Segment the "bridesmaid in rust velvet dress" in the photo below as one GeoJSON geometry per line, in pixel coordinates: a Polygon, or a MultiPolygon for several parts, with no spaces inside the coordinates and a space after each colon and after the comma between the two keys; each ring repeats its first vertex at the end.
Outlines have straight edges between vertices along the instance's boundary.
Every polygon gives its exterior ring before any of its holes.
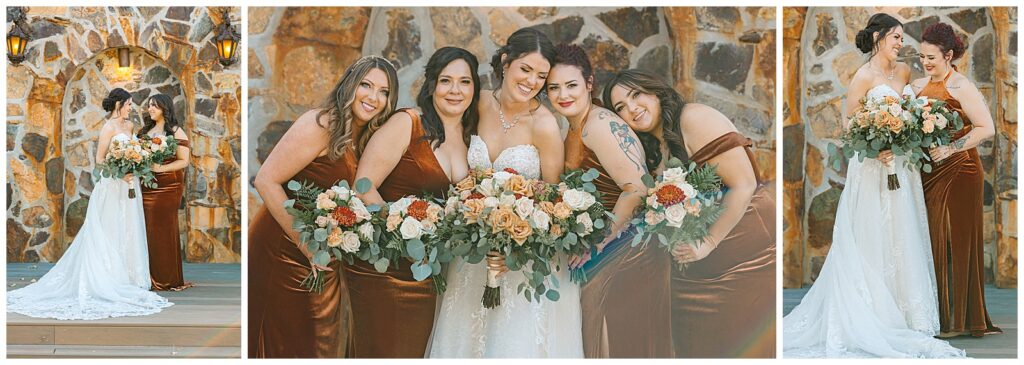
{"type": "Polygon", "coordinates": [[[681,270],[671,268],[672,335],[676,357],[727,358],[775,358],[775,203],[769,187],[758,180],[756,163],[750,149],[751,141],[738,133],[735,126],[720,112],[706,105],[684,103],[680,95],[657,76],[638,70],[627,70],[615,75],[604,89],[603,100],[636,132],[642,141],[649,170],[659,174],[670,156],[700,164],[711,163],[722,178],[725,193],[722,202],[726,210],[710,229],[710,235],[696,250],[689,244],[680,244],[672,254],[677,262],[689,265],[681,270]]]}
{"type": "Polygon", "coordinates": [[[957,71],[953,62],[964,54],[966,48],[950,25],[939,22],[927,28],[922,37],[920,58],[928,76],[914,81],[912,85],[916,95],[945,101],[948,107],[962,115],[965,127],[954,134],[952,144],[931,149],[930,154],[935,162],[930,173],[921,173],[937,282],[941,337],[968,335],[978,337],[1003,331],[992,323],[985,305],[984,289],[985,279],[983,259],[984,253],[983,206],[984,170],[976,146],[995,135],[994,126],[987,104],[975,85],[957,71]]]}
{"type": "Polygon", "coordinates": [[[154,165],[152,169],[156,178],[157,188],[142,187],[143,206],[145,211],[150,273],[152,284],[151,289],[157,291],[171,290],[178,291],[192,286],[191,282],[184,281],[182,271],[182,249],[180,239],[178,212],[184,190],[185,168],[189,165],[190,153],[188,136],[181,127],[173,112],[173,101],[168,95],[158,94],[149,98],[143,127],[139,133],[139,137],[160,138],[171,136],[179,143],[174,160],[166,160],[154,165]]]}
{"type": "MultiPolygon", "coordinates": [[[[395,201],[405,196],[428,193],[441,198],[451,183],[463,179],[469,172],[467,157],[468,140],[478,121],[477,107],[480,91],[477,59],[465,49],[444,46],[432,55],[425,68],[425,80],[416,99],[419,110],[405,109],[398,111],[371,138],[359,163],[356,179],[368,178],[374,187],[360,197],[369,205],[395,201]]],[[[393,265],[383,274],[364,262],[343,267],[352,305],[354,331],[350,337],[348,356],[362,358],[424,358],[433,323],[437,298],[431,279],[416,282],[407,264],[393,265]]]]}
{"type": "Polygon", "coordinates": [[[643,201],[644,185],[641,178],[647,172],[642,145],[636,135],[625,122],[609,110],[595,104],[591,97],[594,79],[592,66],[584,50],[578,45],[559,44],[556,63],[549,74],[546,91],[553,108],[567,119],[569,128],[565,142],[565,169],[596,169],[601,175],[593,182],[602,194],[601,204],[616,216],[609,235],[597,248],[599,255],[570,258],[569,268],[583,267],[589,279],[580,289],[584,356],[588,358],[659,358],[672,357],[673,351],[671,339],[668,271],[671,265],[670,259],[654,241],[643,247],[629,247],[634,235],[628,226],[636,211],[643,201]]]}
{"type": "Polygon", "coordinates": [[[380,57],[368,56],[360,59],[348,68],[321,108],[308,111],[299,117],[274,148],[255,178],[254,185],[265,203],[250,222],[248,260],[248,357],[253,358],[334,358],[343,356],[349,329],[342,326],[346,311],[347,293],[337,272],[342,267],[339,261],[333,261],[324,269],[327,276],[322,293],[311,293],[299,285],[312,269],[309,252],[299,242],[298,233],[291,228],[293,219],[284,209],[284,201],[288,199],[284,185],[291,180],[310,182],[321,188],[328,188],[343,179],[353,184],[357,162],[373,131],[380,127],[396,106],[398,91],[396,70],[390,62],[380,57]]]}

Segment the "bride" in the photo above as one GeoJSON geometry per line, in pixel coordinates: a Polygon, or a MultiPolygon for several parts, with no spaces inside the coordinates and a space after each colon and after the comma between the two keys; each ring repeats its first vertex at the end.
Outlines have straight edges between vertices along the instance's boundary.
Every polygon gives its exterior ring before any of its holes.
{"type": "MultiPolygon", "coordinates": [[[[894,157],[890,151],[885,151],[875,159],[865,159],[862,163],[857,156],[849,161],[845,187],[838,204],[831,248],[818,278],[796,308],[784,318],[783,357],[828,358],[851,357],[924,358],[964,357],[965,352],[933,337],[939,329],[935,279],[920,175],[905,166],[905,156],[894,157]],[[890,191],[885,183],[889,165],[894,166],[901,188],[890,191]]],[[[867,26],[857,34],[856,45],[862,52],[871,54],[869,61],[857,70],[848,89],[845,112],[848,116],[856,111],[862,98],[879,99],[889,96],[900,97],[898,90],[906,89],[910,75],[910,67],[897,61],[904,33],[900,22],[886,13],[872,15],[867,26]]]]}
{"type": "MultiPolygon", "coordinates": [[[[129,199],[129,188],[140,191],[139,179],[130,175],[123,179],[101,178],[94,186],[83,225],[71,245],[50,271],[35,283],[7,293],[7,311],[38,318],[53,318],[63,320],[92,320],[114,317],[147,315],[156,313],[174,304],[149,291],[151,283],[149,270],[146,234],[141,194],[129,199]]],[[[124,141],[133,139],[132,124],[127,118],[131,108],[131,95],[123,89],[115,88],[103,101],[103,108],[113,116],[102,126],[96,156],[97,163],[104,161],[112,139],[124,141]]]]}
{"type": "MultiPolygon", "coordinates": [[[[525,279],[519,272],[507,273],[500,279],[502,302],[497,308],[486,309],[481,302],[488,271],[486,261],[476,264],[457,261],[452,264],[447,273],[449,286],[442,299],[427,356],[432,358],[537,357],[583,358],[579,287],[570,281],[566,267],[552,273],[558,283],[559,301],[529,301],[516,290],[525,279]]],[[[527,27],[514,33],[492,59],[492,65],[501,83],[498,90],[482,93],[480,100],[480,119],[476,134],[472,135],[468,149],[468,163],[471,168],[513,169],[526,178],[558,183],[563,167],[563,147],[557,123],[553,115],[536,99],[555,60],[555,48],[543,33],[527,27]]]]}

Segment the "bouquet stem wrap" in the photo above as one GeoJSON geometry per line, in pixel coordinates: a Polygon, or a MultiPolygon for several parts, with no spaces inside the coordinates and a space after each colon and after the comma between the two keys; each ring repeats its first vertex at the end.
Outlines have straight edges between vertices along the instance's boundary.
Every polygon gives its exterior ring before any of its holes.
{"type": "Polygon", "coordinates": [[[482,299],[482,303],[485,308],[491,309],[501,305],[501,294],[498,276],[501,273],[497,267],[501,266],[502,257],[497,252],[493,251],[486,256],[488,271],[487,282],[485,286],[484,293],[482,299]]]}
{"type": "Polygon", "coordinates": [[[136,193],[134,187],[130,187],[128,193],[129,200],[130,199],[135,199],[136,197],[136,193]]]}
{"type": "Polygon", "coordinates": [[[886,165],[888,173],[887,178],[888,190],[892,191],[896,190],[900,188],[899,180],[896,174],[894,165],[891,163],[886,165]]]}

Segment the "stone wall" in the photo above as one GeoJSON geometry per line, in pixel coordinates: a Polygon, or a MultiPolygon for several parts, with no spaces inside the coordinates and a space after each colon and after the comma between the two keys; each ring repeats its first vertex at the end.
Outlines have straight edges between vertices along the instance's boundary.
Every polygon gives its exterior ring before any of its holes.
{"type": "Polygon", "coordinates": [[[967,53],[957,64],[961,72],[974,82],[985,97],[996,124],[997,136],[978,147],[985,171],[984,219],[986,280],[1002,287],[1016,287],[1016,12],[1015,8],[786,8],[784,15],[785,83],[784,112],[784,183],[785,187],[784,224],[784,287],[798,287],[812,283],[820,270],[831,243],[835,212],[845,181],[845,164],[837,171],[827,164],[827,144],[837,138],[841,130],[841,109],[847,86],[855,70],[868,59],[854,46],[854,38],[873,12],[884,11],[903,21],[906,35],[901,53],[913,70],[912,78],[924,77],[917,54],[921,34],[926,27],[940,20],[952,25],[968,45],[967,53]]]}
{"type": "Polygon", "coordinates": [[[489,61],[492,54],[514,30],[533,25],[549,35],[554,42],[573,42],[583,45],[594,64],[598,87],[614,72],[633,67],[653,70],[674,84],[687,100],[710,104],[730,116],[740,130],[755,141],[755,151],[763,180],[774,180],[774,85],[775,33],[774,8],[567,8],[545,7],[495,8],[249,8],[249,113],[249,217],[263,204],[250,183],[270,151],[298,115],[319,104],[351,62],[366,53],[390,57],[399,67],[399,107],[411,106],[421,84],[423,67],[435,49],[454,44],[473,52],[481,62],[480,68],[485,90],[496,86],[489,61]]]}
{"type": "MultiPolygon", "coordinates": [[[[172,94],[176,114],[184,118],[184,127],[190,137],[192,161],[187,170],[185,201],[180,216],[187,262],[238,262],[240,258],[240,99],[241,97],[239,66],[223,67],[218,63],[212,30],[221,20],[220,8],[186,7],[31,7],[27,18],[34,32],[27,59],[19,66],[8,66],[7,81],[7,258],[8,262],[55,262],[70,244],[82,223],[93,184],[92,172],[98,131],[106,116],[99,104],[111,88],[122,87],[131,91],[136,104],[155,93],[172,94]],[[118,68],[117,47],[130,48],[131,67],[118,68]]],[[[230,14],[235,21],[240,18],[240,8],[232,8],[230,14]]],[[[139,123],[137,112],[132,118],[139,123]]]]}

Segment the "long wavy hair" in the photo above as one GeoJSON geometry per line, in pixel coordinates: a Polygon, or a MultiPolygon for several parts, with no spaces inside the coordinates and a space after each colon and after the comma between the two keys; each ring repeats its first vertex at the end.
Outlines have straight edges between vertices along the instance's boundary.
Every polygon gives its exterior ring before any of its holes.
{"type": "MultiPolygon", "coordinates": [[[[177,128],[180,128],[179,121],[175,115],[173,109],[173,102],[170,96],[163,94],[157,94],[149,97],[149,103],[155,103],[160,110],[163,117],[164,123],[163,129],[166,135],[173,136],[177,128]]],[[[147,113],[143,113],[143,126],[138,134],[139,138],[145,135],[154,128],[157,122],[147,113]]]]}
{"type": "Polygon", "coordinates": [[[373,133],[381,127],[396,109],[399,90],[397,78],[397,72],[393,64],[388,60],[378,56],[364,56],[349,66],[326,100],[321,105],[321,109],[317,116],[318,124],[329,131],[328,158],[335,161],[344,154],[346,148],[352,143],[357,157],[361,155],[373,133]],[[367,123],[366,130],[360,135],[358,140],[352,142],[352,130],[355,116],[351,110],[354,104],[355,92],[361,80],[373,69],[380,69],[387,75],[389,92],[387,102],[381,111],[367,123]],[[322,124],[322,117],[327,119],[326,125],[322,124]]]}
{"type": "Polygon", "coordinates": [[[419,91],[416,101],[422,112],[422,124],[425,132],[423,139],[429,142],[431,147],[437,149],[445,140],[444,127],[434,105],[433,96],[440,74],[450,63],[459,60],[465,61],[470,68],[473,87],[473,93],[469,107],[462,115],[461,122],[463,129],[463,140],[468,146],[470,136],[475,133],[479,119],[478,103],[481,89],[480,80],[477,70],[480,65],[475,55],[464,49],[456,47],[443,47],[435,52],[428,61],[425,67],[424,82],[419,91]]]}
{"type": "MultiPolygon", "coordinates": [[[[659,77],[645,71],[637,69],[630,69],[614,74],[604,88],[602,94],[603,103],[608,106],[612,106],[611,92],[614,87],[619,85],[636,90],[642,93],[655,95],[659,101],[661,111],[659,116],[664,140],[668,145],[669,152],[672,156],[686,162],[690,159],[685,149],[679,121],[683,108],[686,104],[679,93],[659,77]]],[[[655,171],[663,159],[660,147],[661,142],[650,133],[635,131],[640,140],[645,152],[645,162],[649,171],[655,171]]]]}

